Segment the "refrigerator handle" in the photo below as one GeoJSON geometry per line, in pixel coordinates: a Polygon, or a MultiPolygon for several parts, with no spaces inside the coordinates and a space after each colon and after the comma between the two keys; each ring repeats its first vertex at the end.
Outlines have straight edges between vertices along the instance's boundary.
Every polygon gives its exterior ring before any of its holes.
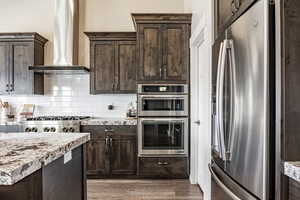
{"type": "Polygon", "coordinates": [[[226,151],[224,134],[224,130],[223,111],[223,97],[224,77],[225,63],[226,57],[226,53],[228,44],[228,40],[224,40],[221,44],[219,56],[218,66],[217,75],[217,88],[216,107],[217,123],[218,127],[217,128],[217,132],[219,140],[220,153],[220,157],[224,160],[226,159],[226,151]]]}
{"type": "Polygon", "coordinates": [[[228,141],[228,146],[226,152],[226,160],[230,161],[232,156],[233,148],[233,140],[234,138],[233,133],[234,127],[236,123],[235,121],[236,117],[236,98],[236,73],[235,51],[233,40],[228,40],[229,63],[229,65],[231,78],[230,81],[230,123],[228,141]]]}
{"type": "Polygon", "coordinates": [[[213,170],[211,166],[211,164],[208,165],[209,169],[209,170],[211,174],[212,179],[215,180],[215,181],[220,188],[223,188],[221,189],[233,199],[231,200],[242,200],[234,194],[228,187],[227,189],[227,186],[222,183],[222,182],[218,177],[213,170]]]}

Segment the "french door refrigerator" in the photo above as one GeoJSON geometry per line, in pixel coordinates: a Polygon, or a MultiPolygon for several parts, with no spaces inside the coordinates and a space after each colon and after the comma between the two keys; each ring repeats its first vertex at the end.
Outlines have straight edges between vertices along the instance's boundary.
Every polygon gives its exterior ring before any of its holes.
{"type": "Polygon", "coordinates": [[[212,179],[212,200],[255,200],[259,199],[263,200],[272,199],[274,194],[274,171],[273,167],[274,155],[274,136],[273,123],[275,118],[274,111],[274,52],[273,9],[268,0],[258,0],[226,30],[222,36],[216,39],[213,49],[213,90],[212,107],[213,105],[212,124],[212,161],[209,167],[212,179]]]}

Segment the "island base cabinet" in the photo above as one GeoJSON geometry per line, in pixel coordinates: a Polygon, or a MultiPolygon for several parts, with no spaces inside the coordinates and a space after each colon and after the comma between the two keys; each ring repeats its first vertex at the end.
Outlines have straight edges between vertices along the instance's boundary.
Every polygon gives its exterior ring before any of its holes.
{"type": "Polygon", "coordinates": [[[139,158],[138,167],[138,172],[140,177],[143,178],[155,178],[174,179],[181,179],[188,178],[188,159],[185,157],[167,157],[169,158],[161,157],[141,157],[139,158]]]}
{"type": "Polygon", "coordinates": [[[65,162],[64,156],[60,158],[41,169],[35,172],[31,175],[16,183],[12,185],[0,186],[0,199],[3,200],[66,200],[70,199],[75,200],[86,200],[86,179],[85,175],[84,150],[83,146],[80,146],[72,151],[72,159],[65,162]]]}
{"type": "Polygon", "coordinates": [[[292,179],[289,179],[289,199],[287,200],[299,200],[300,198],[300,183],[292,179]]]}

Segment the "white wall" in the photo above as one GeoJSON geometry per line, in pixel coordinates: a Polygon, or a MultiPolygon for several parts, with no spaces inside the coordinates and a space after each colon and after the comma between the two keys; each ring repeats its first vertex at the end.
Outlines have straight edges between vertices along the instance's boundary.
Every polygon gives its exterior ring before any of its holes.
{"type": "MultiPolygon", "coordinates": [[[[204,200],[211,200],[210,173],[208,168],[211,158],[210,146],[211,142],[211,122],[210,124],[211,108],[210,102],[211,98],[211,57],[213,38],[213,0],[185,0],[185,12],[193,12],[192,33],[191,43],[192,48],[191,57],[192,62],[191,71],[197,73],[199,72],[198,76],[192,76],[192,83],[198,84],[198,87],[192,86],[199,90],[191,94],[192,98],[192,102],[198,101],[198,103],[193,103],[191,110],[199,110],[198,116],[194,116],[192,120],[200,120],[201,124],[199,128],[192,128],[192,137],[197,140],[192,149],[196,155],[195,157],[198,158],[198,162],[192,164],[192,171],[196,170],[192,173],[197,177],[192,177],[191,180],[198,183],[204,193],[204,200]],[[199,43],[198,39],[201,33],[204,33],[204,37],[200,37],[205,41],[199,43]]],[[[192,125],[192,127],[196,125],[192,125]]]]}

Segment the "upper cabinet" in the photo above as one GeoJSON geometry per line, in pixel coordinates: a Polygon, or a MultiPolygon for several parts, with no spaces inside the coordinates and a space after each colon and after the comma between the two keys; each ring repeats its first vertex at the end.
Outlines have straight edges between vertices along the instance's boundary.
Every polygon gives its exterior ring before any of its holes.
{"type": "Polygon", "coordinates": [[[116,93],[136,93],[136,32],[86,32],[85,34],[89,37],[90,41],[90,89],[91,94],[116,93]]]}
{"type": "Polygon", "coordinates": [[[44,65],[44,46],[47,41],[48,40],[36,33],[0,33],[0,94],[44,94],[44,78],[43,74],[35,73],[28,70],[29,66],[36,65],[44,65]]]}
{"type": "Polygon", "coordinates": [[[241,15],[257,0],[215,0],[215,37],[219,37],[221,33],[241,15]]]}
{"type": "Polygon", "coordinates": [[[133,19],[137,30],[137,54],[138,71],[137,76],[139,82],[166,82],[187,83],[189,79],[189,68],[190,64],[189,59],[189,42],[190,34],[191,14],[132,14],[133,19]]]}

